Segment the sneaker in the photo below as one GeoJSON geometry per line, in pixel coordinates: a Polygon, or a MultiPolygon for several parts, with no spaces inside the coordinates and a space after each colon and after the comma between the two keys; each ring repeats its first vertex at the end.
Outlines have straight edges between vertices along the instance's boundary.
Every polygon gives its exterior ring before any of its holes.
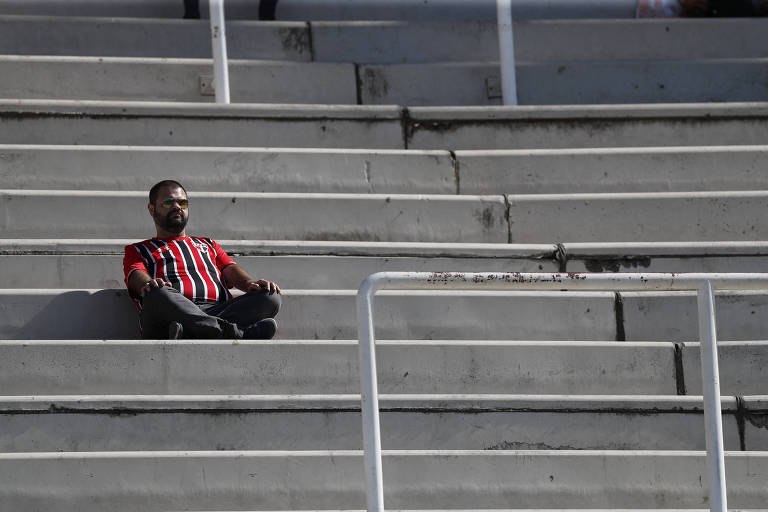
{"type": "Polygon", "coordinates": [[[246,328],[243,332],[243,339],[271,339],[275,336],[277,328],[277,322],[272,318],[266,318],[255,323],[246,328]]]}
{"type": "Polygon", "coordinates": [[[179,322],[173,321],[169,324],[168,340],[175,340],[182,339],[183,333],[183,326],[179,322]]]}

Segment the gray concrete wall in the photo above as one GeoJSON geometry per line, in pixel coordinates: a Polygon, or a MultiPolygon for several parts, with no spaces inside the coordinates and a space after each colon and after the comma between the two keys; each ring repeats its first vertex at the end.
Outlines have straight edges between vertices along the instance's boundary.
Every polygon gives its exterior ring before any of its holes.
{"type": "MultiPolygon", "coordinates": [[[[456,292],[424,291],[420,292],[385,292],[376,301],[376,334],[378,339],[440,339],[569,340],[694,341],[698,339],[696,296],[687,292],[623,292],[618,296],[611,292],[456,292]],[[541,322],[542,311],[546,311],[548,321],[541,322]]],[[[129,339],[138,337],[138,322],[134,307],[124,290],[0,289],[0,336],[4,339],[129,339]],[[81,321],[82,311],[98,312],[88,324],[81,321]]],[[[355,290],[283,290],[283,306],[278,318],[280,339],[356,339],[355,290]]],[[[765,320],[768,296],[752,292],[731,292],[717,295],[718,340],[764,339],[768,330],[765,320]]]]}
{"type": "Polygon", "coordinates": [[[616,192],[759,190],[768,187],[768,174],[760,171],[768,165],[768,146],[711,146],[581,149],[511,150],[479,150],[450,152],[443,150],[386,150],[169,147],[0,145],[0,187],[12,189],[148,190],[164,173],[181,181],[191,191],[401,193],[454,194],[518,194],[616,192]]]}
{"type": "MultiPolygon", "coordinates": [[[[359,394],[358,353],[357,341],[301,340],[264,341],[232,340],[122,341],[94,341],[72,340],[61,341],[31,340],[15,342],[7,339],[0,347],[0,380],[5,396],[69,395],[259,395],[289,402],[283,395],[359,394]]],[[[672,343],[623,342],[440,341],[380,340],[377,345],[378,384],[381,393],[430,394],[478,394],[597,395],[673,395],[686,385],[696,395],[696,372],[688,374],[690,381],[679,381],[675,366],[676,351],[672,343]]],[[[742,375],[723,371],[723,393],[748,393],[759,390],[764,371],[742,375]]],[[[738,344],[725,342],[730,364],[737,365],[740,357],[766,357],[766,343],[738,344]]],[[[684,361],[695,360],[699,352],[694,346],[684,361]]]]}
{"type": "MultiPolygon", "coordinates": [[[[249,508],[254,502],[266,509],[361,509],[364,505],[362,459],[360,451],[272,452],[170,452],[80,453],[1,454],[0,472],[9,476],[0,496],[5,504],[15,509],[56,507],[61,511],[102,509],[131,510],[202,508],[249,508]]],[[[550,508],[566,502],[573,507],[631,508],[639,503],[660,508],[693,508],[706,501],[706,491],[698,480],[706,478],[705,455],[699,452],[489,451],[384,452],[385,500],[396,508],[461,507],[503,508],[513,495],[517,507],[550,508]],[[653,486],[640,486],[637,482],[653,481],[653,486]]],[[[731,453],[725,458],[729,479],[729,505],[751,509],[763,506],[767,499],[763,480],[765,457],[762,453],[731,453]]]]}
{"type": "MultiPolygon", "coordinates": [[[[439,22],[433,18],[423,21],[291,21],[266,23],[234,20],[230,18],[227,24],[228,55],[232,58],[331,62],[388,63],[498,61],[498,44],[495,21],[475,22],[464,19],[439,22]]],[[[763,36],[767,22],[761,18],[741,19],[599,19],[567,20],[559,19],[519,22],[514,25],[516,59],[521,62],[574,61],[591,60],[763,58],[767,49],[763,36]]],[[[0,12],[0,54],[193,58],[210,58],[209,23],[203,20],[115,18],[111,17],[92,18],[36,16],[8,16],[0,12]]]]}
{"type": "MultiPolygon", "coordinates": [[[[290,400],[254,400],[249,397],[196,397],[194,402],[182,397],[153,397],[138,400],[104,397],[94,400],[87,397],[37,397],[34,403],[12,400],[0,401],[0,448],[5,452],[19,452],[161,450],[286,450],[359,449],[362,445],[359,398],[313,397],[301,401],[301,411],[290,400]]],[[[518,450],[522,449],[663,450],[705,450],[704,424],[701,399],[684,397],[647,400],[587,397],[541,399],[535,396],[511,396],[503,399],[480,396],[462,400],[443,394],[416,401],[382,398],[382,448],[392,450],[518,450]]],[[[726,448],[738,451],[740,443],[734,412],[736,399],[728,396],[723,401],[726,448]]]]}
{"type": "Polygon", "coordinates": [[[0,101],[0,135],[5,144],[76,144],[165,146],[363,148],[372,149],[496,149],[732,145],[759,145],[765,142],[768,131],[765,103],[749,103],[669,105],[506,107],[413,107],[405,110],[392,106],[232,105],[224,108],[208,104],[18,100],[0,101]]]}
{"type": "MultiPolygon", "coordinates": [[[[0,56],[0,76],[4,77],[0,85],[0,97],[9,98],[170,101],[214,102],[211,88],[203,95],[201,83],[212,83],[213,70],[212,61],[205,59],[173,59],[77,57],[52,57],[0,56]]],[[[348,104],[357,104],[355,69],[351,64],[229,60],[231,102],[238,103],[348,104]]]]}
{"type": "MultiPolygon", "coordinates": [[[[198,192],[189,194],[191,204],[188,231],[204,233],[215,238],[252,239],[457,242],[507,243],[506,205],[503,196],[493,196],[346,194],[322,194],[198,192]]],[[[93,237],[107,238],[118,233],[122,236],[142,239],[154,237],[154,224],[146,208],[146,192],[55,191],[5,190],[0,192],[0,222],[7,236],[22,238],[42,238],[54,235],[68,238],[93,237]]]]}

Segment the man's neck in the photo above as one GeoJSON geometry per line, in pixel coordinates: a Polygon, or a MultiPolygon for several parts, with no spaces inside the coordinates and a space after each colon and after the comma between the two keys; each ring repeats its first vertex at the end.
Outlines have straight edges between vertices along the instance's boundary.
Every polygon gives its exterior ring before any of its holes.
{"type": "Polygon", "coordinates": [[[186,235],[185,231],[181,231],[180,233],[174,233],[158,229],[157,230],[157,238],[178,238],[185,237],[186,235]]]}

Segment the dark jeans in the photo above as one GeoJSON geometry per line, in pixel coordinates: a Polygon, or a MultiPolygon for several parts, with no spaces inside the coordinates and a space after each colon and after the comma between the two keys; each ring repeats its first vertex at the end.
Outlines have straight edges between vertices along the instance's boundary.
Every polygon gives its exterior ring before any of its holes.
{"type": "Polygon", "coordinates": [[[193,303],[174,288],[167,286],[153,289],[143,297],[140,321],[143,339],[166,339],[170,322],[175,321],[182,325],[184,338],[205,339],[242,338],[244,328],[265,318],[273,318],[279,311],[281,304],[281,296],[276,293],[270,294],[264,291],[249,292],[225,302],[200,305],[193,303]]]}

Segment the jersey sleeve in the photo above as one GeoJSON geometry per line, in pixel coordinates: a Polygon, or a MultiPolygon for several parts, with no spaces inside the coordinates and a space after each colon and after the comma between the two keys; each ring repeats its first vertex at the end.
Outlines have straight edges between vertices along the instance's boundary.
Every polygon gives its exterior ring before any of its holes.
{"type": "Polygon", "coordinates": [[[215,240],[211,240],[215,253],[215,260],[217,268],[221,271],[227,266],[236,263],[221,247],[215,240]]]}
{"type": "Polygon", "coordinates": [[[127,287],[128,285],[128,281],[131,273],[136,270],[140,270],[149,273],[147,269],[146,264],[138,249],[135,245],[126,245],[124,251],[123,265],[124,269],[124,280],[127,287]]]}

